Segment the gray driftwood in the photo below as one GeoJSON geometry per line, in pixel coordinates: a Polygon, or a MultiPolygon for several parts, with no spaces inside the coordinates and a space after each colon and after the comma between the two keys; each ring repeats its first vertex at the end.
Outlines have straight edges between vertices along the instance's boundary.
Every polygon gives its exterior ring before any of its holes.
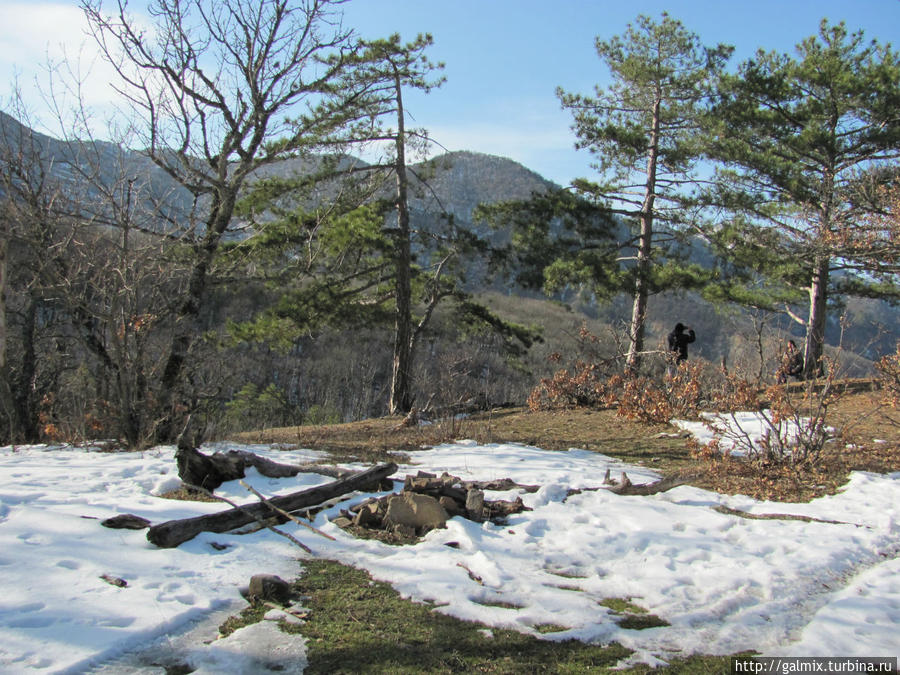
{"type": "Polygon", "coordinates": [[[231,450],[207,455],[179,439],[176,459],[179,476],[184,483],[213,491],[225,482],[244,478],[246,470],[251,467],[256,468],[261,475],[272,478],[292,477],[302,472],[316,473],[336,478],[342,478],[353,472],[342,469],[314,464],[292,465],[282,464],[243,450],[231,450]]]}
{"type": "Polygon", "coordinates": [[[667,477],[655,482],[646,484],[633,484],[626,474],[622,472],[621,478],[618,482],[610,478],[610,472],[608,469],[604,481],[604,487],[598,487],[570,489],[567,493],[567,497],[585,492],[604,490],[623,496],[647,496],[667,491],[676,487],[690,483],[691,477],[667,477]]]}
{"type": "Polygon", "coordinates": [[[681,477],[668,477],[652,483],[634,485],[623,471],[622,479],[619,483],[605,489],[619,495],[646,496],[663,492],[688,483],[691,478],[681,477]]]}
{"type": "MultiPolygon", "coordinates": [[[[393,463],[386,463],[329,483],[287,495],[272,498],[266,503],[255,503],[212,514],[168,521],[152,526],[147,533],[147,539],[152,543],[162,548],[174,548],[204,531],[217,532],[226,532],[259,520],[273,517],[273,511],[269,504],[282,510],[289,512],[318,505],[332,498],[374,485],[378,484],[397,470],[397,465],[393,463]]],[[[281,521],[285,519],[281,516],[277,516],[281,521]]]]}

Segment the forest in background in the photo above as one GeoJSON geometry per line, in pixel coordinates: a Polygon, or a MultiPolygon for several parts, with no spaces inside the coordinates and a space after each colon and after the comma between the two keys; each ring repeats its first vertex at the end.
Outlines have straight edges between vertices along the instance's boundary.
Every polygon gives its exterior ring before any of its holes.
{"type": "Polygon", "coordinates": [[[119,66],[136,115],[121,145],[94,141],[77,115],[64,138],[52,139],[30,130],[26,112],[13,101],[2,119],[2,436],[10,442],[115,438],[132,448],[189,434],[196,440],[252,428],[350,420],[425,409],[439,415],[524,401],[537,381],[580,359],[654,375],[665,369],[664,336],[678,320],[697,330],[692,356],[763,382],[771,379],[788,336],[826,352],[806,359],[814,371],[828,354],[846,375],[867,375],[877,359],[893,350],[898,336],[894,297],[896,207],[892,200],[900,124],[893,111],[899,99],[896,55],[826,23],[808,45],[808,64],[761,58],[726,74],[727,48],[704,49],[676,20],[639,18],[626,41],[598,44],[598,53],[629,87],[595,99],[559,92],[575,116],[581,143],[610,165],[620,184],[586,180],[564,190],[511,161],[474,153],[453,153],[422,162],[428,131],[406,129],[402,91],[440,86],[439,67],[427,61],[428,35],[403,45],[397,36],[367,44],[323,19],[337,9],[327,2],[264,2],[254,19],[239,11],[245,3],[231,0],[216,14],[193,14],[165,26],[171,39],[155,45],[129,30],[127,14],[106,16],[95,2],[83,3],[98,36],[118,43],[130,59],[119,66]],[[748,112],[784,84],[811,88],[807,68],[824,53],[853,90],[830,139],[810,132],[824,125],[819,111],[795,104],[790,122],[748,112]],[[650,98],[649,114],[619,119],[620,92],[659,91],[658,82],[679,79],[671,100],[650,98]],[[706,191],[685,191],[695,163],[720,160],[725,181],[706,191]],[[820,284],[827,311],[803,328],[794,319],[820,284]],[[647,37],[671,47],[669,72],[652,70],[647,37]],[[353,152],[368,142],[385,148],[380,160],[362,162],[353,152]],[[226,53],[212,79],[196,54],[226,53]],[[754,153],[716,141],[740,139],[737,128],[749,129],[754,153]],[[244,33],[261,39],[252,54],[229,48],[244,33]],[[726,220],[701,218],[705,210],[732,214],[726,220]],[[229,16],[234,34],[214,29],[229,16]],[[637,200],[622,195],[652,185],[637,200]],[[308,51],[287,47],[302,38],[308,51]]]}

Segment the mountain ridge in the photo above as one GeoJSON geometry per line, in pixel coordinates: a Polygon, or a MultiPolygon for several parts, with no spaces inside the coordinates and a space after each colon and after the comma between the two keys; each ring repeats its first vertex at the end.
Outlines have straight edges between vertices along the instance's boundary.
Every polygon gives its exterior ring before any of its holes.
{"type": "MultiPolygon", "coordinates": [[[[534,192],[560,187],[529,168],[509,158],[471,150],[451,151],[409,167],[415,176],[427,175],[427,190],[421,183],[410,191],[410,206],[415,226],[431,227],[443,212],[452,214],[458,225],[489,239],[505,238],[508,233],[490,231],[485,225],[474,222],[473,213],[478,204],[526,199],[534,192]]],[[[32,139],[61,167],[78,161],[79,153],[89,149],[113,164],[126,163],[130,174],[153,194],[155,201],[164,201],[171,210],[167,215],[171,219],[190,210],[191,196],[141,152],[105,142],[95,142],[77,146],[32,130],[0,110],[0,132],[6,138],[32,139]]],[[[675,321],[698,324],[709,340],[704,347],[702,337],[694,352],[716,362],[731,355],[734,332],[752,333],[752,319],[736,306],[727,310],[730,315],[746,315],[730,328],[721,318],[723,309],[711,305],[695,295],[668,293],[652,297],[648,322],[648,344],[659,341],[675,321]]],[[[848,299],[844,305],[850,324],[832,311],[827,336],[834,347],[843,338],[845,346],[859,355],[853,374],[863,374],[880,355],[892,350],[900,334],[900,313],[881,301],[848,299]]],[[[575,288],[557,297],[586,316],[613,324],[622,320],[630,310],[624,297],[602,306],[589,298],[581,298],[575,288]]],[[[258,175],[283,175],[304,168],[292,159],[267,165],[258,175]]],[[[787,337],[796,329],[789,321],[779,321],[775,332],[787,337]]],[[[535,296],[512,288],[505,288],[505,293],[535,296]]]]}

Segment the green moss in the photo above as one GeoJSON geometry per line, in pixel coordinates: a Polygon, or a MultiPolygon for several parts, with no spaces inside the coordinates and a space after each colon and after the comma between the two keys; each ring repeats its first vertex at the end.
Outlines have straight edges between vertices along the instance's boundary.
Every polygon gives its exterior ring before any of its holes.
{"type": "MultiPolygon", "coordinates": [[[[630,653],[618,644],[600,646],[571,641],[546,641],[519,632],[494,628],[487,634],[483,625],[461,621],[434,611],[433,606],[402,600],[389,585],[372,581],[365,572],[330,561],[304,561],[304,571],[298,582],[299,591],[310,598],[303,603],[311,610],[310,619],[299,628],[308,641],[308,673],[402,672],[407,673],[489,672],[494,673],[555,673],[598,672],[612,667],[630,653]]],[[[545,626],[548,632],[562,630],[560,626],[545,626]]]]}
{"type": "Polygon", "coordinates": [[[608,608],[616,613],[622,614],[626,613],[631,614],[646,614],[648,611],[644,608],[631,602],[630,598],[607,598],[599,602],[599,604],[608,608]]]}
{"type": "Polygon", "coordinates": [[[639,630],[670,625],[667,621],[649,612],[644,608],[631,602],[629,598],[608,598],[598,603],[606,607],[622,617],[615,619],[619,626],[626,629],[639,630]]]}
{"type": "Polygon", "coordinates": [[[235,631],[246,626],[262,621],[265,614],[269,608],[260,603],[253,603],[244,609],[236,616],[229,617],[219,628],[219,632],[222,637],[226,637],[235,631]]]}

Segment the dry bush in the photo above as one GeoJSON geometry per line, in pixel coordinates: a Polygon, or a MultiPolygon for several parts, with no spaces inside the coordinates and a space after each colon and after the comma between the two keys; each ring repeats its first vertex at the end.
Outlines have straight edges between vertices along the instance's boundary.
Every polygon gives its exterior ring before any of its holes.
{"type": "Polygon", "coordinates": [[[702,384],[704,369],[702,362],[685,361],[665,372],[661,386],[657,380],[646,377],[624,377],[618,402],[618,414],[628,419],[649,423],[666,423],[675,418],[696,418],[699,414],[702,398],[702,384]]]}
{"type": "Polygon", "coordinates": [[[752,383],[738,377],[726,375],[722,385],[714,391],[710,406],[718,413],[706,423],[718,438],[709,446],[694,446],[695,456],[709,459],[721,455],[721,447],[726,443],[759,467],[773,464],[799,466],[819,464],[826,443],[839,434],[828,423],[828,411],[841,394],[835,386],[835,369],[831,363],[826,377],[796,385],[773,384],[760,393],[752,383]],[[739,413],[753,412],[753,427],[739,413]],[[761,434],[755,435],[757,425],[762,425],[761,434]]]}
{"type": "Polygon", "coordinates": [[[614,403],[614,399],[610,399],[610,391],[607,383],[608,377],[604,369],[596,364],[579,362],[572,373],[566,369],[559,370],[551,378],[543,378],[538,386],[533,389],[527,401],[529,407],[532,411],[576,407],[582,406],[602,408],[609,407],[614,403]]]}
{"type": "Polygon", "coordinates": [[[704,369],[702,363],[683,362],[665,374],[661,382],[656,378],[632,375],[610,374],[610,365],[578,362],[572,372],[567,369],[558,370],[553,377],[542,379],[540,384],[533,390],[528,400],[531,411],[578,407],[589,407],[603,409],[617,407],[617,414],[630,420],[651,423],[665,423],[676,417],[694,417],[698,415],[702,399],[702,383],[704,369]]]}
{"type": "MultiPolygon", "coordinates": [[[[900,409],[900,342],[898,342],[897,348],[894,354],[887,355],[880,359],[876,365],[879,375],[879,380],[883,395],[882,402],[889,408],[893,410],[900,409]]],[[[898,420],[890,415],[885,416],[894,424],[898,424],[898,420]]]]}

